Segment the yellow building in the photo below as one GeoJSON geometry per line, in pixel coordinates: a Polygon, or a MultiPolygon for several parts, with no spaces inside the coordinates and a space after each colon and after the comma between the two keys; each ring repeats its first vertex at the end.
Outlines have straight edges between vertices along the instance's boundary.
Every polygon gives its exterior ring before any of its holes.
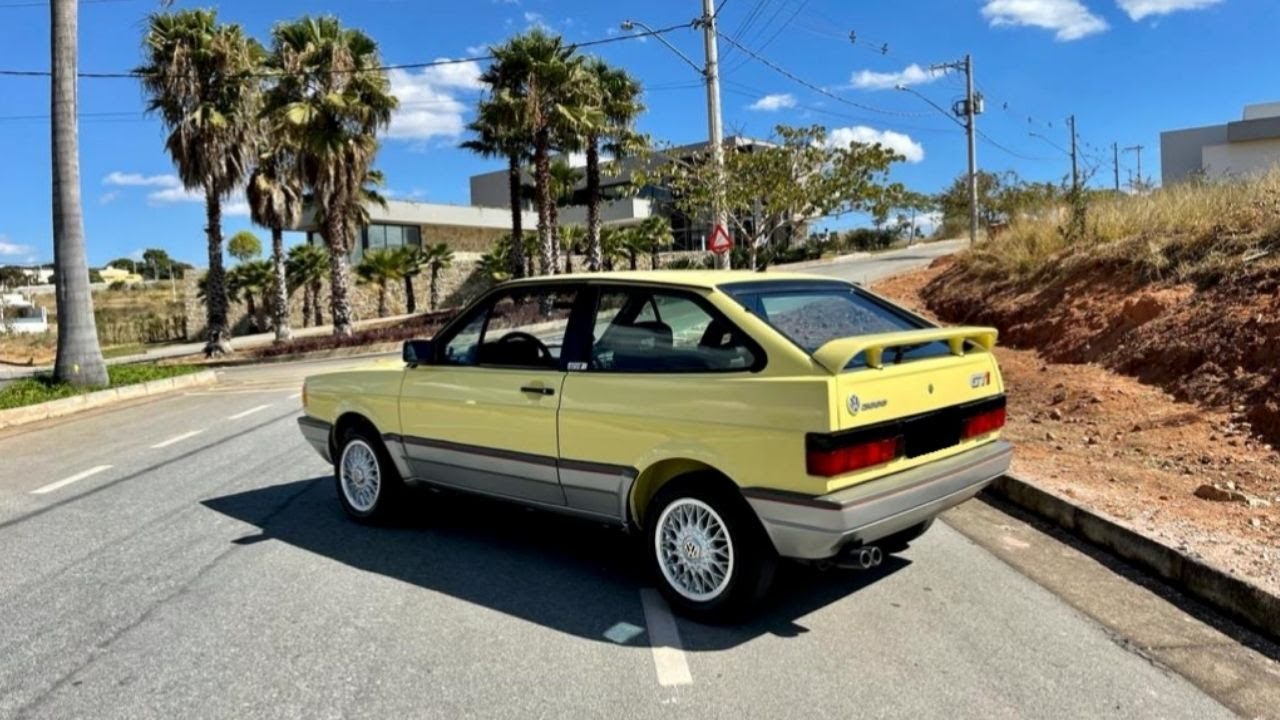
{"type": "Polygon", "coordinates": [[[109,265],[102,268],[99,272],[102,281],[108,284],[112,284],[116,282],[123,282],[127,285],[139,284],[143,282],[144,278],[139,274],[132,272],[109,265]]]}

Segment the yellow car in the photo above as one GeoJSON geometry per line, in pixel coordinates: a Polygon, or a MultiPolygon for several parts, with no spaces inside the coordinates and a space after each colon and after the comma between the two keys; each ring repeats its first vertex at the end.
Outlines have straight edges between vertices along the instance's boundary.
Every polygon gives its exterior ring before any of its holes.
{"type": "Polygon", "coordinates": [[[766,592],[779,556],[867,568],[922,534],[938,514],[974,495],[1009,466],[1012,446],[998,438],[1006,417],[1003,384],[992,350],[997,331],[979,327],[941,328],[851,283],[807,275],[734,272],[662,271],[555,276],[502,283],[469,306],[432,339],[406,342],[403,363],[307,378],[301,432],[334,467],[338,498],[347,514],[360,521],[378,521],[403,508],[406,485],[422,484],[478,493],[642,530],[659,587],[676,608],[705,619],[735,615],[766,592]]]}

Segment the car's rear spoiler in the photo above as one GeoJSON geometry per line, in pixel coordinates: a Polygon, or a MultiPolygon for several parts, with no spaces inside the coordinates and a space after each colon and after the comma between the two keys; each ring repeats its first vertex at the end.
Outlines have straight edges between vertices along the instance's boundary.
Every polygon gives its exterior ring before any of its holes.
{"type": "Polygon", "coordinates": [[[986,350],[994,348],[999,331],[990,327],[962,326],[963,327],[936,328],[869,335],[835,339],[821,346],[813,355],[813,360],[833,374],[840,374],[857,355],[865,353],[866,365],[872,368],[881,368],[884,351],[891,348],[916,345],[938,341],[946,341],[953,355],[963,355],[966,342],[972,342],[986,350]]]}

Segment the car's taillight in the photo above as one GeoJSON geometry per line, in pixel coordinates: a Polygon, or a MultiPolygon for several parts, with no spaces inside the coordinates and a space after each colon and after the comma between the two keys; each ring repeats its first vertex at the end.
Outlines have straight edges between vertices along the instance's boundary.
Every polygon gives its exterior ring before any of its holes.
{"type": "Polygon", "coordinates": [[[816,476],[831,477],[890,462],[902,454],[903,444],[901,435],[854,444],[843,447],[820,449],[809,448],[806,453],[806,463],[808,474],[816,476]]]}
{"type": "Polygon", "coordinates": [[[995,431],[1003,427],[1006,421],[1006,409],[1002,407],[996,407],[965,419],[962,435],[962,439],[969,439],[995,431]]]}

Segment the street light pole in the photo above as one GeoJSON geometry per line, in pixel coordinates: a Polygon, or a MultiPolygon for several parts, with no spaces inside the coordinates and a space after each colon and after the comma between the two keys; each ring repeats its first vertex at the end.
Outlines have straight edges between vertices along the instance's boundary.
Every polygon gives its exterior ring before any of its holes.
{"type": "MultiPolygon", "coordinates": [[[[709,133],[714,171],[715,191],[713,197],[713,212],[715,227],[725,227],[727,223],[727,215],[725,205],[723,129],[720,96],[718,52],[716,20],[713,0],[703,0],[703,15],[701,22],[704,34],[705,57],[706,61],[704,72],[706,83],[709,133]]],[[[721,269],[729,269],[731,265],[730,253],[726,251],[717,255],[717,266],[721,269]]]]}

